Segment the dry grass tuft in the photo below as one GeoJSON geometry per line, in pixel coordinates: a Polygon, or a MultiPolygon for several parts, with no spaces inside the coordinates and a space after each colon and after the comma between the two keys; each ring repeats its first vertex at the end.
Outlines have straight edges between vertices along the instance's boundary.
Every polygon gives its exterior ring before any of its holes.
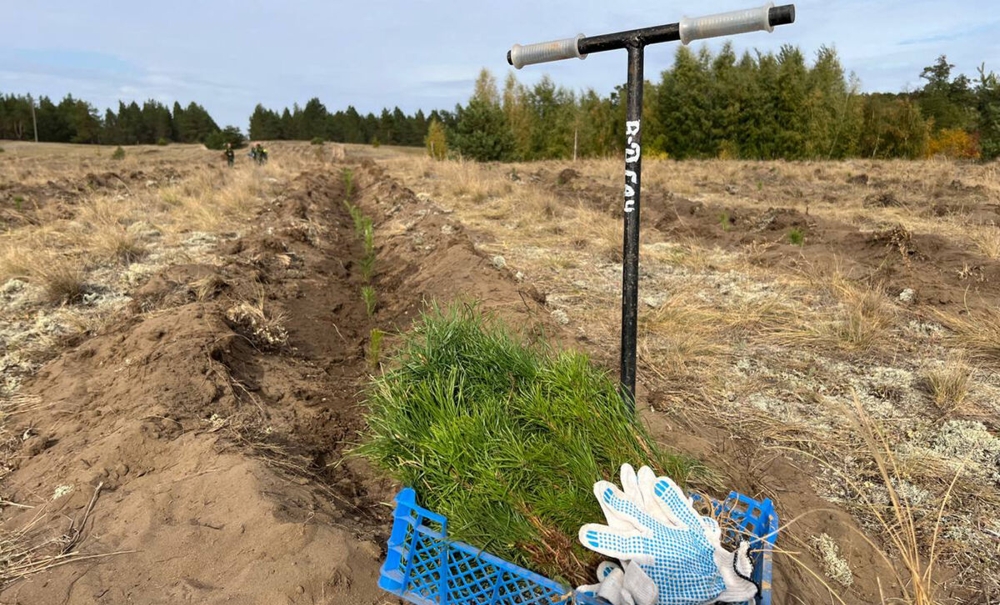
{"type": "Polygon", "coordinates": [[[53,256],[32,269],[30,278],[41,285],[48,301],[57,304],[72,304],[80,301],[86,292],[85,274],[77,262],[68,258],[53,256]]]}
{"type": "Polygon", "coordinates": [[[122,228],[103,229],[93,235],[93,249],[109,260],[127,265],[139,260],[147,254],[148,250],[140,237],[122,228]]]}
{"type": "Polygon", "coordinates": [[[1000,311],[994,310],[990,310],[958,316],[941,312],[936,313],[938,320],[952,331],[949,339],[953,345],[966,351],[971,358],[988,362],[995,362],[1000,361],[1000,311]]]}
{"type": "Polygon", "coordinates": [[[968,395],[974,371],[967,363],[963,355],[959,354],[954,356],[947,362],[941,366],[926,370],[924,374],[924,381],[935,405],[942,414],[948,414],[960,407],[968,395]]]}
{"type": "Polygon", "coordinates": [[[202,302],[213,299],[230,285],[222,277],[213,274],[191,282],[189,286],[197,301],[202,302]]]}
{"type": "Polygon", "coordinates": [[[970,230],[968,236],[976,246],[980,252],[989,258],[995,260],[1000,259],[1000,226],[994,225],[992,227],[970,230]]]}
{"type": "Polygon", "coordinates": [[[885,340],[890,329],[895,323],[896,312],[888,302],[885,292],[879,288],[846,288],[841,290],[843,305],[833,326],[834,332],[839,341],[848,349],[863,354],[871,353],[885,340]]]}
{"type": "Polygon", "coordinates": [[[0,251],[0,283],[4,283],[11,279],[27,279],[32,269],[36,264],[33,260],[32,247],[25,245],[20,245],[14,242],[7,242],[0,251]]]}
{"type": "Polygon", "coordinates": [[[795,319],[784,321],[774,327],[778,342],[788,346],[806,345],[821,348],[835,347],[859,355],[869,355],[875,353],[885,343],[890,342],[891,333],[898,313],[881,288],[861,286],[838,276],[822,285],[832,294],[839,303],[832,309],[812,309],[799,313],[795,319]]]}

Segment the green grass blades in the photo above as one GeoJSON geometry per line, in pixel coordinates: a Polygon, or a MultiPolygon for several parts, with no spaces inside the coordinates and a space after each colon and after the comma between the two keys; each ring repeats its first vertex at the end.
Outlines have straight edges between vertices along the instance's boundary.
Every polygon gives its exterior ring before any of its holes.
{"type": "Polygon", "coordinates": [[[473,306],[457,305],[443,311],[435,307],[423,315],[384,367],[395,368],[374,379],[368,391],[370,432],[357,451],[418,492],[422,505],[448,517],[450,537],[465,541],[508,560],[573,585],[588,582],[599,556],[577,545],[576,534],[583,523],[604,521],[592,489],[595,480],[616,480],[621,463],[645,464],[682,482],[700,467],[691,460],[663,452],[622,402],[615,382],[580,353],[554,351],[542,345],[526,347],[499,321],[479,313],[473,306]]]}

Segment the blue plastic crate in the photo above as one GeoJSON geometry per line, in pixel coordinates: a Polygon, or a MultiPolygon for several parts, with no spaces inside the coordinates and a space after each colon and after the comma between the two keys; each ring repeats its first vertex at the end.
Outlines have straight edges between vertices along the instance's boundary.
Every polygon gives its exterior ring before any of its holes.
{"type": "MultiPolygon", "coordinates": [[[[603,600],[576,594],[569,588],[462,542],[449,541],[447,537],[447,518],[418,506],[414,489],[406,488],[397,495],[393,529],[388,544],[388,554],[381,571],[379,586],[385,590],[418,605],[538,605],[560,603],[575,603],[579,605],[600,605],[603,600]]],[[[777,539],[778,519],[770,500],[758,501],[734,492],[724,502],[712,502],[718,516],[729,516],[741,528],[740,535],[750,539],[752,556],[755,564],[753,578],[761,589],[756,599],[756,605],[771,605],[772,548],[777,539]]]]}

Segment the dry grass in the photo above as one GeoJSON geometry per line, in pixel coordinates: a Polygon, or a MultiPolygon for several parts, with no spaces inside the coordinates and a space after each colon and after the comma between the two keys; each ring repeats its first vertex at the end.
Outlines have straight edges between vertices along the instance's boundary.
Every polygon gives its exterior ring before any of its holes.
{"type": "Polygon", "coordinates": [[[974,371],[967,363],[963,354],[957,354],[945,363],[937,367],[926,370],[924,374],[925,381],[934,403],[942,414],[948,414],[958,409],[965,401],[969,393],[974,371]]]}
{"type": "Polygon", "coordinates": [[[842,306],[839,316],[832,325],[833,333],[842,344],[851,351],[867,354],[872,352],[885,342],[889,332],[894,323],[896,315],[895,309],[888,304],[885,292],[878,288],[840,287],[842,306]]]}
{"type": "Polygon", "coordinates": [[[1000,362],[1000,312],[993,310],[960,315],[956,315],[940,312],[936,314],[937,318],[952,331],[948,338],[955,347],[967,351],[970,357],[976,360],[992,363],[1000,362]]]}
{"type": "Polygon", "coordinates": [[[194,295],[196,300],[200,302],[212,299],[223,291],[229,284],[220,276],[213,274],[194,281],[190,283],[190,288],[194,295]]]}
{"type": "Polygon", "coordinates": [[[80,301],[86,292],[86,279],[84,271],[74,259],[64,257],[54,256],[43,260],[39,265],[33,268],[30,274],[32,279],[37,279],[44,290],[48,301],[57,304],[72,304],[80,301]]]}
{"type": "Polygon", "coordinates": [[[897,487],[903,479],[895,454],[882,428],[867,415],[856,396],[853,420],[866,446],[867,452],[875,463],[890,500],[889,512],[885,512],[885,506],[868,498],[866,490],[853,480],[848,481],[861,498],[864,505],[878,521],[893,547],[893,558],[884,555],[886,561],[893,570],[897,560],[902,563],[908,577],[897,577],[905,602],[911,605],[937,605],[936,593],[938,588],[934,575],[942,520],[960,473],[956,473],[940,499],[940,503],[929,540],[923,539],[918,529],[918,515],[909,499],[901,495],[897,487]]]}
{"type": "Polygon", "coordinates": [[[32,261],[34,250],[30,246],[20,242],[15,243],[7,240],[0,251],[0,284],[11,279],[27,279],[35,263],[32,261]]]}
{"type": "MultiPolygon", "coordinates": [[[[61,532],[54,529],[57,524],[64,526],[65,518],[56,519],[46,513],[43,505],[28,523],[17,529],[0,529],[0,589],[36,574],[67,564],[129,553],[121,552],[91,555],[83,555],[76,549],[83,541],[87,523],[103,487],[101,482],[96,488],[88,506],[76,517],[70,520],[68,528],[61,532]]],[[[32,506],[18,505],[25,509],[32,506]]]]}
{"type": "Polygon", "coordinates": [[[853,282],[837,271],[832,275],[818,279],[814,277],[809,280],[817,290],[822,291],[833,304],[815,304],[798,308],[795,318],[783,321],[773,327],[774,338],[784,346],[793,347],[805,346],[828,351],[832,347],[855,355],[866,356],[874,354],[892,342],[892,331],[897,321],[898,312],[882,289],[853,282]]]}
{"type": "Polygon", "coordinates": [[[996,260],[1000,259],[1000,226],[993,224],[990,228],[970,230],[969,237],[978,248],[982,254],[991,259],[996,260]]]}

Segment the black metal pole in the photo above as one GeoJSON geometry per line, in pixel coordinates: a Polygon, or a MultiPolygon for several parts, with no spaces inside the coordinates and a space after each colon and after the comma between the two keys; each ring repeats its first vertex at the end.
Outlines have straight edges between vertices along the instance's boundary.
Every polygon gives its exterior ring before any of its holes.
{"type": "Polygon", "coordinates": [[[639,224],[641,188],[641,149],[643,90],[643,72],[644,44],[636,37],[628,45],[628,73],[626,99],[626,119],[624,223],[621,349],[621,383],[622,395],[628,406],[635,407],[638,289],[639,224]]]}
{"type": "Polygon", "coordinates": [[[627,405],[635,409],[638,285],[639,222],[640,206],[642,105],[643,89],[643,54],[646,45],[680,40],[685,44],[702,39],[760,31],[772,31],[775,26],[790,24],[795,21],[795,5],[768,6],[692,19],[686,18],[677,23],[588,37],[581,34],[576,37],[523,46],[515,44],[507,54],[507,62],[519,70],[522,66],[574,58],[585,59],[588,54],[625,48],[628,52],[624,224],[621,351],[621,394],[627,405]]]}

